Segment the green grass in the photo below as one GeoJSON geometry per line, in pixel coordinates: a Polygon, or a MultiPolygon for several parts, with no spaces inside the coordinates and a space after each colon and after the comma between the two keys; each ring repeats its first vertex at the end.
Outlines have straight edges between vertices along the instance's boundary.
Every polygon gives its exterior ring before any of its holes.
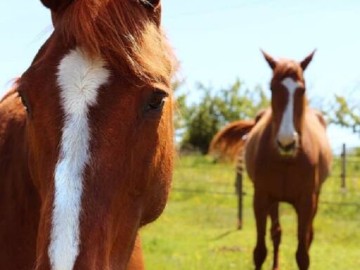
{"type": "MultiPolygon", "coordinates": [[[[236,230],[236,198],[233,185],[234,179],[234,169],[232,165],[224,164],[214,164],[211,158],[199,156],[186,156],[178,159],[175,172],[172,192],[166,209],[162,216],[154,223],[142,229],[142,235],[146,267],[149,270],[200,270],[253,269],[252,262],[252,252],[255,242],[256,235],[253,214],[251,206],[252,200],[252,183],[246,178],[244,182],[244,188],[248,195],[244,197],[244,228],[240,231],[236,230]]],[[[360,207],[321,203],[315,222],[315,238],[311,250],[311,270],[355,270],[360,269],[360,207]]],[[[281,208],[281,221],[283,232],[280,255],[280,263],[281,269],[289,270],[296,269],[295,252],[297,243],[296,236],[296,216],[291,206],[282,203],[281,208]]],[[[321,201],[344,203],[353,202],[360,202],[360,177],[356,179],[355,174],[360,175],[359,167],[352,165],[351,171],[352,177],[348,182],[348,190],[345,194],[340,191],[339,167],[335,164],[332,176],[323,186],[321,201]]],[[[271,269],[272,251],[271,240],[267,237],[268,256],[263,269],[271,269]]]]}

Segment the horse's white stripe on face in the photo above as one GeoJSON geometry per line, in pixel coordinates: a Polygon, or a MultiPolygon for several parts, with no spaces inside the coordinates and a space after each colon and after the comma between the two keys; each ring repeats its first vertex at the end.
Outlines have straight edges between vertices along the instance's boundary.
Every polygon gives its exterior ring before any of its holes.
{"type": "Polygon", "coordinates": [[[50,239],[50,244],[48,252],[52,270],[72,270],[79,252],[79,244],[80,231],[79,224],[80,220],[82,189],[83,189],[83,175],[85,167],[90,159],[89,150],[90,133],[88,119],[89,108],[96,103],[99,88],[107,82],[109,77],[109,71],[104,68],[105,64],[101,59],[90,59],[78,49],[72,51],[62,59],[58,68],[58,84],[60,87],[60,92],[61,104],[65,115],[60,148],[59,158],[55,170],[55,190],[53,208],[52,225],[50,239]]]}
{"type": "Polygon", "coordinates": [[[282,81],[282,83],[286,88],[288,92],[288,99],[285,110],[283,114],[278,134],[277,138],[280,143],[284,146],[286,146],[292,143],[296,140],[298,135],[295,129],[294,125],[294,121],[293,117],[294,113],[294,95],[296,90],[299,86],[299,83],[295,81],[292,78],[288,77],[282,81]]]}

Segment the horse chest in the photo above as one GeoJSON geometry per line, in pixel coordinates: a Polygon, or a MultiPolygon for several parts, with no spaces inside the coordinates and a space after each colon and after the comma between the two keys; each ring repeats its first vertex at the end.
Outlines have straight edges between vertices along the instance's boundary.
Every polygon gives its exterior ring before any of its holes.
{"type": "Polygon", "coordinates": [[[256,189],[265,191],[271,197],[280,201],[292,201],[308,190],[311,190],[315,186],[317,182],[315,178],[315,167],[310,165],[305,159],[291,160],[273,158],[269,158],[259,161],[255,167],[254,184],[256,189]]]}

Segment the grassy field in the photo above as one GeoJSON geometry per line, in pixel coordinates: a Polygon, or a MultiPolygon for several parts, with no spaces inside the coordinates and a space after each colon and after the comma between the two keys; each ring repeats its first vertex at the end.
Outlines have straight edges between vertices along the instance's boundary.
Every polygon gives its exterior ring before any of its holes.
{"type": "MultiPolygon", "coordinates": [[[[146,265],[148,270],[204,270],[253,269],[252,262],[252,252],[255,242],[255,230],[253,214],[251,206],[252,200],[252,183],[246,178],[244,182],[246,195],[244,199],[244,228],[240,231],[236,230],[236,198],[233,185],[234,179],[234,167],[226,164],[214,164],[211,158],[198,156],[186,156],[178,159],[174,179],[173,188],[167,208],[159,220],[143,229],[142,234],[146,265]]],[[[333,203],[360,203],[360,172],[359,164],[353,164],[351,170],[353,176],[359,175],[348,180],[348,192],[341,192],[338,166],[334,166],[333,176],[323,186],[322,195],[318,213],[315,222],[315,238],[311,250],[311,270],[355,270],[360,269],[360,208],[353,205],[345,206],[333,203]]],[[[284,203],[281,207],[281,220],[283,232],[280,255],[281,269],[289,270],[297,269],[295,261],[296,239],[296,217],[293,209],[284,203]]],[[[267,238],[268,256],[263,269],[271,269],[272,247],[270,239],[268,234],[267,238]]]]}

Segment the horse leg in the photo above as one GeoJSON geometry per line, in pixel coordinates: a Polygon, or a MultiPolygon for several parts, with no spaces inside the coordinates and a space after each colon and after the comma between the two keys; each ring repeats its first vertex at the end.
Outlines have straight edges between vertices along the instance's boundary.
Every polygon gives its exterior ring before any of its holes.
{"type": "Polygon", "coordinates": [[[262,194],[258,194],[255,189],[255,194],[253,203],[256,222],[257,235],[257,239],[256,246],[253,253],[253,258],[256,270],[260,270],[262,265],[266,259],[267,251],[265,243],[266,229],[266,225],[269,203],[266,197],[262,194]]]}
{"type": "Polygon", "coordinates": [[[273,260],[273,268],[274,270],[278,270],[279,268],[279,247],[281,240],[281,228],[279,218],[279,204],[280,203],[276,202],[270,207],[269,213],[271,220],[271,236],[273,244],[274,255],[273,260]]]}
{"type": "Polygon", "coordinates": [[[308,270],[310,263],[309,250],[313,237],[313,219],[316,211],[317,203],[317,197],[314,195],[310,196],[307,196],[307,198],[303,199],[296,205],[296,209],[298,216],[298,246],[296,254],[296,259],[298,266],[300,270],[308,270]]]}
{"type": "MultiPolygon", "coordinates": [[[[313,221],[317,212],[318,206],[319,194],[316,195],[314,195],[313,202],[313,203],[312,219],[313,221]]],[[[311,224],[310,239],[309,246],[309,248],[312,243],[314,236],[313,224],[311,224]]]]}

